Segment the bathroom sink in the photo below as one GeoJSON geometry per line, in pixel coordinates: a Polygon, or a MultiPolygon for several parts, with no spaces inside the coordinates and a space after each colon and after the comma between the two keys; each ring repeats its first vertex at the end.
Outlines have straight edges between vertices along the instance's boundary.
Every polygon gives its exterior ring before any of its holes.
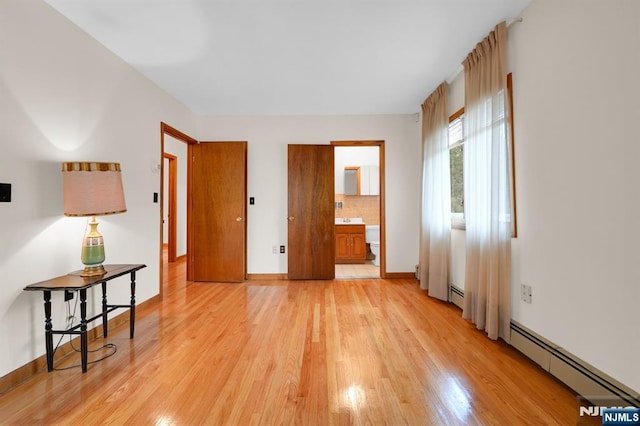
{"type": "Polygon", "coordinates": [[[335,224],[339,225],[346,224],[364,224],[363,218],[361,217],[354,217],[350,218],[335,218],[335,224]]]}

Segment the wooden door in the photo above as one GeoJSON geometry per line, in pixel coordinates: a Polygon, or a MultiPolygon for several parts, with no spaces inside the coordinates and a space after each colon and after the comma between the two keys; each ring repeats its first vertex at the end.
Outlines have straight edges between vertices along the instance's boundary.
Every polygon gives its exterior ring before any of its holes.
{"type": "Polygon", "coordinates": [[[288,145],[288,279],[333,279],[335,275],[335,265],[334,172],[334,153],[332,145],[288,145]]]}
{"type": "Polygon", "coordinates": [[[243,282],[246,275],[246,175],[247,142],[205,142],[193,146],[192,182],[192,247],[193,281],[212,281],[243,282]]]}

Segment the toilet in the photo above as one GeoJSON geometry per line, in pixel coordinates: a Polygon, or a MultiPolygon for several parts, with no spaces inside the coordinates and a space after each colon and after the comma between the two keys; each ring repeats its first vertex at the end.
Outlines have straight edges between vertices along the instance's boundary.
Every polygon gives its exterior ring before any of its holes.
{"type": "Polygon", "coordinates": [[[379,225],[366,225],[365,230],[365,239],[367,243],[369,243],[371,251],[374,256],[373,263],[376,266],[380,266],[380,259],[379,261],[380,254],[380,230],[379,225]]]}

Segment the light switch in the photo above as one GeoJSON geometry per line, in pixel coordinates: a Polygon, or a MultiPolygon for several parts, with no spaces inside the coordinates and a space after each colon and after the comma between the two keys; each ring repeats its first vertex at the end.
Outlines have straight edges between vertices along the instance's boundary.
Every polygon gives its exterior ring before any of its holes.
{"type": "Polygon", "coordinates": [[[5,183],[0,183],[0,202],[11,202],[11,184],[5,183]]]}

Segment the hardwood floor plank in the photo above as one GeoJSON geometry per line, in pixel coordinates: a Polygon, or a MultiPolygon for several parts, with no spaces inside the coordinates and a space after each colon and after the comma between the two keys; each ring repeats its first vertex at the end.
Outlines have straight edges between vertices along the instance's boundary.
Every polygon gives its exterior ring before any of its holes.
{"type": "MultiPolygon", "coordinates": [[[[38,374],[0,397],[0,424],[183,424],[248,425],[297,424],[324,425],[361,424],[458,425],[481,424],[574,424],[579,417],[576,395],[504,342],[493,342],[462,317],[458,308],[428,297],[413,280],[349,279],[318,281],[252,280],[241,284],[185,282],[183,261],[165,268],[164,302],[138,311],[136,338],[129,340],[127,323],[111,331],[108,339],[91,342],[91,350],[109,342],[117,344],[115,355],[90,365],[87,373],[82,375],[79,368],[38,374]]],[[[77,353],[58,361],[57,368],[78,364],[77,353]]],[[[108,348],[90,354],[94,360],[110,352],[108,348]]]]}

